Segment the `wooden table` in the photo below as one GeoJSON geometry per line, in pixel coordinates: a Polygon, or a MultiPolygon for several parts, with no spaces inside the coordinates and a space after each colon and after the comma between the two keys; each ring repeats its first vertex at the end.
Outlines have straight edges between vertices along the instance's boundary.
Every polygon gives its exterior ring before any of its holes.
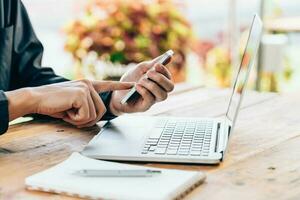
{"type": "MultiPolygon", "coordinates": [[[[259,200],[264,199],[300,199],[300,95],[280,95],[269,93],[258,93],[249,91],[245,98],[232,139],[228,153],[223,163],[215,166],[199,165],[146,164],[146,165],[167,168],[194,170],[204,170],[207,174],[207,179],[204,183],[185,198],[189,200],[194,199],[209,200],[220,199],[224,200],[239,199],[259,200]]],[[[64,160],[74,151],[81,151],[91,138],[100,131],[99,127],[82,130],[77,129],[58,121],[35,121],[12,126],[6,134],[0,136],[0,147],[2,151],[0,155],[0,199],[20,199],[24,200],[31,199],[73,199],[73,198],[40,192],[29,192],[24,187],[24,178],[52,166],[64,160]]],[[[167,101],[156,105],[145,114],[150,115],[161,115],[211,117],[221,116],[225,112],[228,100],[229,90],[209,89],[184,85],[179,85],[167,101]]]]}

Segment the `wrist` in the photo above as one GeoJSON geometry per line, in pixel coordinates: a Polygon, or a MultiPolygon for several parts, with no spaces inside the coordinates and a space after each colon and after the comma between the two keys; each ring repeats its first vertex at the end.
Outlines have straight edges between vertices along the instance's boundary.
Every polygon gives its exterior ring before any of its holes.
{"type": "Polygon", "coordinates": [[[35,113],[36,101],[36,99],[31,88],[24,88],[16,90],[7,92],[5,94],[7,98],[8,102],[9,115],[10,121],[19,117],[21,117],[28,114],[35,113]]]}
{"type": "Polygon", "coordinates": [[[25,88],[27,97],[28,98],[30,99],[30,102],[27,103],[28,108],[27,112],[29,112],[26,114],[35,114],[39,112],[37,112],[39,103],[40,96],[39,98],[38,92],[36,92],[36,88],[25,88]]]}

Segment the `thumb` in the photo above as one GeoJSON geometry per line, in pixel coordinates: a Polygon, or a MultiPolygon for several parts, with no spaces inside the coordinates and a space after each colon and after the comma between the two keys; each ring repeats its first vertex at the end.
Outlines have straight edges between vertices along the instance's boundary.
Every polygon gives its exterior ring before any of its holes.
{"type": "Polygon", "coordinates": [[[93,81],[92,83],[94,88],[98,93],[110,91],[119,90],[126,90],[132,88],[134,85],[135,84],[131,82],[127,82],[111,81],[93,81]]]}

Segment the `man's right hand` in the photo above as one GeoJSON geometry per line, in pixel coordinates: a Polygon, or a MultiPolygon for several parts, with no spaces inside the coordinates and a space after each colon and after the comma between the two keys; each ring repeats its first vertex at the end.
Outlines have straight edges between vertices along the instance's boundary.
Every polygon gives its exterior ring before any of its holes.
{"type": "Polygon", "coordinates": [[[25,106],[28,108],[22,108],[22,95],[22,89],[6,93],[9,103],[10,120],[11,120],[24,115],[34,113],[51,116],[56,118],[60,118],[78,127],[87,127],[92,126],[98,122],[102,118],[106,111],[106,108],[98,93],[117,90],[125,90],[130,89],[133,85],[133,83],[124,82],[102,81],[97,81],[82,80],[78,81],[71,81],[31,88],[26,88],[27,94],[27,102],[23,103],[23,107],[25,106]],[[20,99],[17,99],[19,95],[20,99]],[[23,112],[19,112],[23,110],[23,112]]]}

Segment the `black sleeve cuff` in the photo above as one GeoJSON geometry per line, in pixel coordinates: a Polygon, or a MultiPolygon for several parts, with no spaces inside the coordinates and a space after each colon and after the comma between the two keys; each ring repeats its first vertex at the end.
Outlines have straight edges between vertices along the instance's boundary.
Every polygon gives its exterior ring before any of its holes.
{"type": "Polygon", "coordinates": [[[106,93],[101,93],[99,94],[101,98],[104,103],[106,108],[107,108],[107,111],[103,117],[102,120],[108,120],[108,121],[113,119],[117,117],[118,116],[113,115],[110,110],[109,107],[110,102],[111,98],[112,92],[104,92],[106,93]]]}
{"type": "Polygon", "coordinates": [[[9,122],[9,116],[8,105],[8,101],[6,96],[4,92],[0,90],[0,135],[6,132],[8,128],[9,122]]]}

